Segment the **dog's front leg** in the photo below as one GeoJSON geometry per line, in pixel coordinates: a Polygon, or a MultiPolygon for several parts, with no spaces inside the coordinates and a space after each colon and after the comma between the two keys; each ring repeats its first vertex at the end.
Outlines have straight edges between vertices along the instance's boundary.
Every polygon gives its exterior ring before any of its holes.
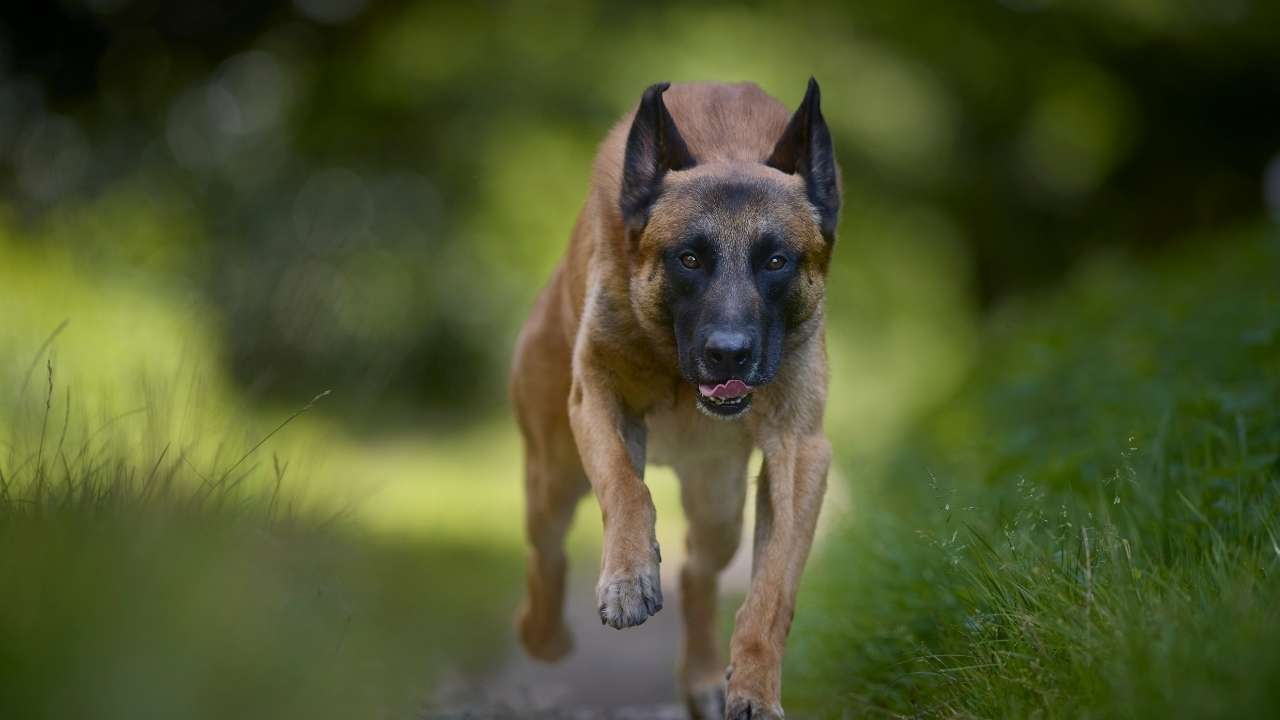
{"type": "Polygon", "coordinates": [[[643,418],[626,408],[617,393],[608,371],[584,363],[577,365],[570,397],[570,421],[582,462],[602,511],[604,534],[601,574],[596,588],[601,622],[618,629],[638,625],[661,610],[663,602],[658,569],[660,555],[655,533],[656,511],[643,477],[645,457],[645,426],[643,418]]]}
{"type": "Polygon", "coordinates": [[[809,552],[825,487],[831,452],[828,440],[820,434],[782,437],[765,445],[764,467],[758,484],[752,579],[747,597],[737,615],[731,643],[731,658],[727,699],[727,717],[731,720],[767,718],[781,718],[781,666],[786,639],[793,616],[796,590],[809,552]]]}

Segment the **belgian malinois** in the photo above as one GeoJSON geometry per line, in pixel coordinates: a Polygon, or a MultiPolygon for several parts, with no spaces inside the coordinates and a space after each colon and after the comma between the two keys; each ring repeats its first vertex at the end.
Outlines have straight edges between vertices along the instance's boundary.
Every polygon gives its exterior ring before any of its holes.
{"type": "Polygon", "coordinates": [[[822,431],[827,379],[824,339],[824,288],[840,208],[840,180],[816,82],[811,79],[800,107],[794,114],[753,84],[654,84],[644,92],[637,109],[609,132],[595,160],[591,187],[565,256],[537,301],[517,343],[511,387],[526,452],[527,596],[516,623],[523,646],[535,657],[555,661],[572,647],[561,612],[567,571],[563,540],[580,496],[593,489],[603,515],[604,539],[597,591],[600,620],[617,629],[639,625],[663,608],[654,506],[643,478],[647,461],[674,466],[688,523],[687,559],[680,572],[684,638],[679,674],[691,715],[698,718],[781,718],[780,670],[798,583],[810,548],[828,473],[830,445],[822,431]],[[755,446],[764,454],[758,482],[752,577],[748,595],[736,615],[728,671],[718,658],[716,635],[717,576],[739,546],[749,456],[755,446]]]}

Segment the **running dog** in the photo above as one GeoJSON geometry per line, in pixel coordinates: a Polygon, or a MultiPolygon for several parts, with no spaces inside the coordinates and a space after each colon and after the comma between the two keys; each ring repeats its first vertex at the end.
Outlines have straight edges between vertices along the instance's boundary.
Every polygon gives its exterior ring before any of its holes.
{"type": "Polygon", "coordinates": [[[536,658],[555,661],[573,645],[562,616],[567,564],[562,542],[580,497],[592,489],[603,515],[604,543],[596,592],[601,622],[619,629],[640,625],[663,608],[654,506],[643,478],[647,462],[673,466],[688,521],[687,558],[680,573],[684,636],[679,674],[693,718],[781,718],[781,667],[798,585],[815,530],[832,451],[822,429],[827,383],[823,297],[841,201],[841,182],[816,83],[813,79],[794,114],[753,84],[656,84],[645,90],[636,109],[609,132],[595,160],[591,186],[565,255],[538,300],[517,342],[510,389],[524,442],[526,462],[527,596],[516,623],[523,646],[536,658]],[[750,453],[760,447],[764,464],[757,484],[752,577],[747,597],[736,616],[727,671],[718,656],[716,638],[717,578],[739,546],[750,453]]]}

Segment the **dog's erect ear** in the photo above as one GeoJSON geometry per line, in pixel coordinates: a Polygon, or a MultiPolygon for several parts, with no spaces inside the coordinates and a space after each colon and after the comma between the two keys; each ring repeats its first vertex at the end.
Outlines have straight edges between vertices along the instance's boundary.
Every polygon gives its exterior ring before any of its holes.
{"type": "Polygon", "coordinates": [[[650,208],[657,199],[665,173],[670,170],[682,170],[693,166],[695,162],[664,103],[662,94],[671,84],[664,82],[650,86],[643,94],[627,139],[621,185],[621,209],[623,220],[629,230],[639,233],[647,222],[650,208]]]}
{"type": "Polygon", "coordinates": [[[830,134],[820,109],[820,91],[817,81],[811,77],[802,103],[791,119],[768,159],[767,164],[785,173],[799,175],[805,182],[809,199],[818,211],[822,233],[829,240],[834,238],[840,204],[837,171],[830,134]]]}

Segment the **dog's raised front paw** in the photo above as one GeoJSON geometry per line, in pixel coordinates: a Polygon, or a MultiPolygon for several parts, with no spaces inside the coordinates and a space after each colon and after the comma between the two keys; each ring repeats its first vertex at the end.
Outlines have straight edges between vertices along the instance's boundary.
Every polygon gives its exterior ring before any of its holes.
{"type": "Polygon", "coordinates": [[[725,715],[726,720],[784,720],[784,714],[780,705],[775,704],[770,706],[760,701],[742,696],[731,696],[728,701],[727,711],[725,715]]]}
{"type": "Polygon", "coordinates": [[[655,543],[652,557],[639,572],[627,573],[607,573],[602,575],[597,591],[601,623],[619,629],[640,625],[663,608],[663,599],[658,565],[660,557],[655,543]]]}

